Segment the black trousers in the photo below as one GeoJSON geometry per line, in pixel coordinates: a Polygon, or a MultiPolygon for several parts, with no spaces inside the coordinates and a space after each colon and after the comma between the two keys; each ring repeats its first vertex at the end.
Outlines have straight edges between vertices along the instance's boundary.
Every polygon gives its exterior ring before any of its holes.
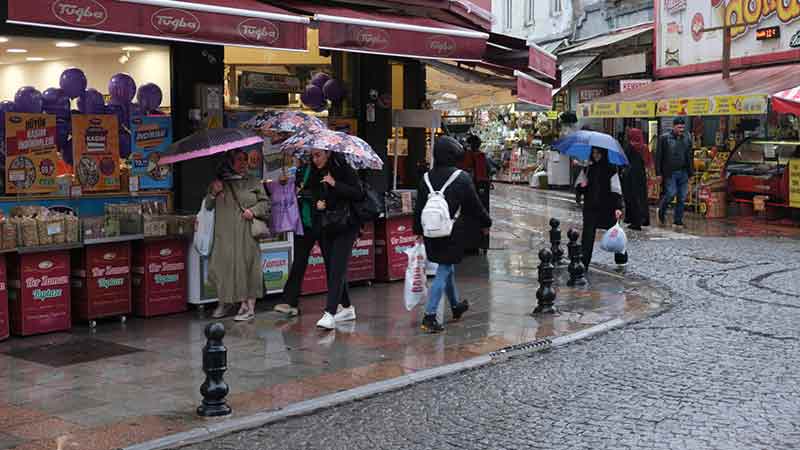
{"type": "Polygon", "coordinates": [[[323,231],[321,247],[326,267],[328,289],[326,306],[325,310],[331,314],[335,314],[339,304],[346,308],[351,306],[348,288],[347,274],[353,245],[359,233],[359,227],[355,226],[342,232],[336,233],[331,233],[323,231]]]}
{"type": "Polygon", "coordinates": [[[299,297],[309,258],[315,243],[319,241],[318,236],[311,232],[305,232],[303,236],[294,235],[294,241],[293,260],[288,279],[285,285],[283,295],[284,301],[294,308],[298,307],[299,303],[299,297]]]}

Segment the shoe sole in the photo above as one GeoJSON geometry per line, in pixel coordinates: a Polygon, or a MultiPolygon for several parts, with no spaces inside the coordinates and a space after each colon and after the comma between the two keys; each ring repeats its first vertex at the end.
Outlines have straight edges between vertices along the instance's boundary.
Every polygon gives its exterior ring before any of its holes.
{"type": "Polygon", "coordinates": [[[342,318],[336,318],[335,316],[335,321],[338,322],[356,321],[356,317],[354,316],[350,317],[342,318]]]}
{"type": "Polygon", "coordinates": [[[432,329],[427,326],[423,326],[425,325],[421,326],[422,331],[423,331],[430,334],[438,334],[444,331],[445,330],[438,330],[432,329]]]}

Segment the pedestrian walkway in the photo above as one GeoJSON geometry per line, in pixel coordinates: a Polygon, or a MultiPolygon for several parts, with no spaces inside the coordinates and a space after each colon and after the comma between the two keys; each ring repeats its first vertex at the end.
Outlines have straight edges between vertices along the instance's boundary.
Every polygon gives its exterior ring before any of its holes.
{"type": "MultiPolygon", "coordinates": [[[[596,271],[589,273],[591,287],[575,289],[565,287],[566,270],[558,269],[558,316],[530,317],[535,304],[537,253],[528,249],[531,241],[536,249],[544,245],[549,217],[556,211],[567,222],[580,216],[568,205],[537,197],[531,188],[500,186],[494,195],[492,214],[497,223],[488,255],[468,258],[458,269],[457,277],[462,296],[470,300],[472,307],[461,322],[448,324],[445,334],[428,336],[420,331],[421,307],[407,313],[402,297],[403,283],[353,287],[352,295],[359,320],[337,326],[335,332],[319,332],[314,325],[325,304],[323,296],[306,297],[300,302],[306,315],[290,320],[269,310],[279,299],[260,303],[256,321],[238,324],[229,319],[223,321],[227,329],[229,401],[235,417],[284,408],[294,403],[468,359],[539,339],[569,336],[593,326],[616,320],[635,320],[663,309],[662,293],[644,282],[596,271]]],[[[201,419],[194,413],[201,399],[203,330],[210,321],[206,313],[196,312],[146,320],[134,319],[127,323],[101,322],[95,331],[78,325],[71,332],[7,340],[0,344],[0,449],[117,449],[226,419],[201,419]]]]}
{"type": "MultiPolygon", "coordinates": [[[[662,306],[651,301],[645,286],[600,273],[591,273],[591,289],[560,288],[557,304],[562,313],[553,317],[532,318],[529,314],[536,304],[535,259],[529,251],[505,251],[468,259],[457,274],[463,297],[470,299],[473,307],[461,322],[449,324],[444,335],[425,335],[419,329],[420,310],[406,311],[402,299],[403,283],[383,284],[352,289],[359,320],[339,325],[334,333],[319,332],[314,326],[325,300],[320,295],[301,300],[306,315],[288,321],[262,304],[256,321],[247,324],[224,320],[227,329],[229,401],[237,416],[281,408],[296,402],[462,360],[541,338],[568,335],[604,321],[642,317],[662,306]]],[[[72,332],[11,339],[0,344],[0,448],[83,450],[119,448],[189,429],[205,423],[193,413],[200,400],[199,387],[203,381],[202,364],[203,328],[211,321],[198,312],[161,318],[103,323],[94,331],[78,326],[72,332]]],[[[564,270],[558,284],[565,285],[564,270]]]]}

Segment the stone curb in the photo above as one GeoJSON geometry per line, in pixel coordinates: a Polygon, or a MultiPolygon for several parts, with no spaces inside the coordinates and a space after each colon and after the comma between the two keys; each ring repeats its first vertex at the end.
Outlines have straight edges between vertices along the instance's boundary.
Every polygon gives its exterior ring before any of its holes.
{"type": "MultiPolygon", "coordinates": [[[[419,383],[492,364],[497,361],[488,354],[460,362],[423,370],[392,379],[386,380],[292,404],[277,411],[257,413],[244,417],[225,420],[142,443],[126,447],[120,450],[159,450],[174,449],[213,439],[225,435],[259,427],[293,417],[311,414],[319,410],[397,390],[419,383]]],[[[539,347],[524,353],[528,354],[562,346],[600,334],[625,325],[627,321],[620,319],[615,319],[585,329],[567,336],[553,338],[550,345],[539,347]]]]}

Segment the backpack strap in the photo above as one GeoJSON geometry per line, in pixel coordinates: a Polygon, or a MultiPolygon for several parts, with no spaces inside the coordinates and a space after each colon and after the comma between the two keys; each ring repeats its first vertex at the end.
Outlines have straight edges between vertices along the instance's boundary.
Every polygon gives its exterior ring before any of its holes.
{"type": "Polygon", "coordinates": [[[461,173],[462,172],[460,169],[456,169],[447,180],[440,190],[440,192],[444,193],[447,188],[454,182],[461,173]]]}
{"type": "Polygon", "coordinates": [[[433,188],[429,178],[429,172],[426,172],[423,176],[424,181],[426,184],[428,188],[430,193],[436,192],[435,191],[433,188]]]}

